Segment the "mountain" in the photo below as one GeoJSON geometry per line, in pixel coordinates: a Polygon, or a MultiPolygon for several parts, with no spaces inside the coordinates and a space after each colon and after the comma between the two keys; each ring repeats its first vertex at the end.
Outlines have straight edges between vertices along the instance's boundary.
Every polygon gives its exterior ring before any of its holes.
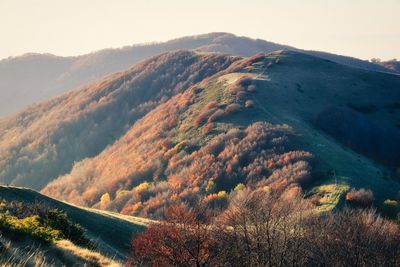
{"type": "Polygon", "coordinates": [[[258,54],[252,57],[233,60],[230,66],[161,103],[126,130],[116,142],[108,146],[96,156],[75,163],[70,173],[61,176],[47,185],[41,192],[56,198],[91,207],[100,207],[102,197],[111,199],[104,208],[121,213],[160,218],[166,205],[173,202],[192,203],[204,203],[217,209],[225,206],[231,193],[244,187],[250,190],[267,190],[287,187],[296,192],[303,190],[325,190],[322,195],[323,205],[334,207],[348,188],[366,188],[373,191],[377,206],[382,205],[384,200],[396,197],[400,189],[400,182],[394,178],[394,170],[400,167],[399,148],[399,129],[400,113],[396,103],[400,97],[400,76],[363,70],[342,65],[303,53],[285,50],[266,54],[258,54]]]}
{"type": "Polygon", "coordinates": [[[262,40],[236,36],[228,33],[212,33],[208,34],[185,37],[162,43],[147,44],[130,46],[119,49],[108,49],[84,55],[73,57],[62,57],[46,54],[27,54],[22,56],[5,59],[0,61],[0,116],[9,115],[33,103],[45,100],[98,79],[106,75],[123,70],[140,61],[149,57],[157,55],[163,52],[184,49],[188,49],[207,52],[217,52],[240,56],[250,56],[260,52],[267,53],[286,48],[318,56],[322,58],[355,67],[369,70],[387,72],[397,72],[383,66],[354,58],[315,51],[307,51],[262,40]]]}
{"type": "MultiPolygon", "coordinates": [[[[45,196],[33,190],[22,188],[0,186],[0,191],[2,207],[1,222],[8,216],[10,217],[14,213],[18,213],[12,222],[27,219],[29,213],[34,213],[42,208],[51,212],[56,210],[66,214],[72,223],[76,223],[83,227],[85,237],[93,244],[90,250],[80,245],[73,244],[70,240],[55,240],[49,243],[36,243],[41,236],[36,236],[35,240],[26,233],[14,233],[14,235],[18,235],[18,239],[13,238],[11,231],[1,233],[0,244],[3,250],[0,259],[1,264],[7,264],[2,260],[16,261],[16,263],[23,264],[18,261],[33,260],[38,260],[39,256],[43,258],[43,266],[60,265],[68,265],[72,263],[92,266],[122,266],[131,249],[130,243],[133,236],[144,229],[151,221],[139,218],[115,214],[98,210],[83,208],[67,204],[45,196]],[[8,213],[3,213],[4,209],[8,209],[8,213]],[[6,248],[2,246],[8,243],[6,248]]],[[[4,224],[0,224],[0,231],[3,231],[4,224]]],[[[44,228],[36,228],[39,231],[44,228]]]]}
{"type": "Polygon", "coordinates": [[[35,189],[41,189],[53,178],[69,172],[74,162],[97,155],[108,145],[113,143],[130,128],[133,123],[159,104],[192,85],[226,68],[238,58],[229,56],[185,51],[178,51],[159,55],[137,64],[129,70],[111,75],[85,87],[80,90],[69,92],[44,103],[33,106],[13,116],[0,120],[0,181],[5,184],[28,186],[35,189]]]}

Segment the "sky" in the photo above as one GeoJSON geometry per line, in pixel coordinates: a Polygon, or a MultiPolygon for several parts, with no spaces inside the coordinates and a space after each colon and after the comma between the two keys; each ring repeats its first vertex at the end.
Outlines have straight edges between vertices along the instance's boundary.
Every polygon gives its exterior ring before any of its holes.
{"type": "Polygon", "coordinates": [[[0,59],[29,52],[48,53],[63,56],[69,56],[83,54],[106,48],[116,48],[137,43],[158,42],[184,36],[213,32],[229,32],[237,35],[263,39],[304,49],[319,50],[366,59],[380,58],[385,60],[395,58],[400,59],[400,0],[203,0],[199,1],[189,0],[17,0],[0,0],[0,59]]]}

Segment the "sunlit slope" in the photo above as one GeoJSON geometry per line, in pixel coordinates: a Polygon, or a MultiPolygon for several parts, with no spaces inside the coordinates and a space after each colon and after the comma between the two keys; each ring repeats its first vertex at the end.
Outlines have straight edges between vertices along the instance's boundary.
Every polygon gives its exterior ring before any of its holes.
{"type": "MultiPolygon", "coordinates": [[[[390,170],[369,158],[368,149],[353,147],[346,136],[335,136],[329,130],[319,127],[327,107],[342,108],[351,115],[353,111],[388,137],[381,141],[393,149],[396,145],[398,111],[388,112],[388,107],[399,98],[400,77],[359,70],[296,52],[281,51],[272,54],[260,55],[234,62],[228,69],[198,84],[159,106],[133,125],[124,136],[97,156],[75,164],[71,173],[61,177],[47,186],[43,192],[52,196],[84,205],[98,207],[103,194],[111,195],[111,203],[104,208],[130,214],[139,214],[143,216],[159,216],[163,206],[173,200],[186,201],[223,199],[225,195],[242,183],[251,187],[278,186],[301,183],[304,189],[323,183],[343,183],[353,187],[365,187],[374,190],[378,204],[400,191],[399,183],[389,178],[390,170]],[[375,105],[374,112],[363,112],[365,106],[375,105]]],[[[389,158],[391,165],[397,161],[396,154],[388,151],[389,157],[375,159],[384,165],[389,158]]],[[[353,136],[361,138],[364,133],[356,127],[353,136]]],[[[338,119],[337,127],[346,127],[338,119]]]]}

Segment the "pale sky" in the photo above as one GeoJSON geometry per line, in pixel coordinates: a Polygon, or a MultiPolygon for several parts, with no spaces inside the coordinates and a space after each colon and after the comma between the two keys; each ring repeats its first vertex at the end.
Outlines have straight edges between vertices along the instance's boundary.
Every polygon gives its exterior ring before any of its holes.
{"type": "Polygon", "coordinates": [[[0,0],[0,59],[29,52],[45,52],[63,56],[78,55],[106,48],[115,48],[138,43],[157,41],[165,41],[173,38],[217,31],[233,33],[237,35],[263,39],[300,48],[325,51],[367,59],[374,57],[385,59],[400,58],[400,0],[203,0],[199,1],[183,0],[0,0]]]}

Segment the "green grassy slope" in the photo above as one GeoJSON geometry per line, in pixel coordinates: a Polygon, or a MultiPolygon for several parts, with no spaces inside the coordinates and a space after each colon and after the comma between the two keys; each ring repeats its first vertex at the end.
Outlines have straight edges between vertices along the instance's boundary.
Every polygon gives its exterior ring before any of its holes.
{"type": "Polygon", "coordinates": [[[136,233],[141,232],[150,221],[145,219],[128,216],[121,216],[117,214],[90,209],[83,208],[55,200],[30,189],[13,187],[0,186],[0,198],[9,201],[20,201],[27,205],[39,202],[62,211],[66,212],[72,221],[79,224],[86,229],[86,233],[91,240],[95,243],[98,251],[105,255],[119,260],[123,260],[130,250],[130,243],[131,239],[136,233]]]}
{"type": "MultiPolygon", "coordinates": [[[[300,53],[284,50],[261,56],[250,64],[244,64],[235,70],[232,68],[226,71],[226,75],[218,78],[218,82],[212,82],[203,90],[201,100],[193,105],[187,114],[198,114],[197,110],[201,110],[208,101],[215,100],[223,104],[229,97],[228,91],[231,84],[241,77],[249,77],[257,87],[256,93],[246,94],[255,104],[252,109],[246,109],[231,117],[225,118],[217,124],[216,129],[222,132],[230,128],[243,128],[255,121],[266,121],[276,124],[286,124],[292,127],[298,137],[296,147],[315,154],[314,168],[315,185],[336,183],[340,185],[336,189],[342,192],[343,187],[347,186],[359,188],[363,187],[373,190],[378,204],[382,203],[386,198],[395,196],[400,191],[400,185],[398,181],[390,178],[390,170],[365,156],[355,152],[324,132],[315,125],[314,121],[317,114],[329,106],[346,106],[350,105],[360,107],[374,106],[374,111],[365,115],[378,127],[395,129],[400,120],[400,112],[388,112],[387,106],[391,105],[400,99],[400,77],[388,74],[370,72],[341,65],[336,63],[300,53]]],[[[207,141],[200,135],[201,129],[181,126],[178,131],[179,135],[178,142],[196,137],[201,144],[207,141]]],[[[186,118],[188,125],[196,116],[186,118]]]]}
{"type": "Polygon", "coordinates": [[[379,202],[383,201],[385,197],[396,194],[400,190],[399,183],[388,178],[386,169],[373,161],[353,151],[326,134],[314,125],[313,121],[318,113],[328,106],[346,106],[350,104],[357,106],[365,106],[374,105],[377,109],[372,113],[366,116],[379,127],[394,127],[400,120],[400,112],[390,113],[384,108],[400,99],[400,77],[385,74],[369,72],[351,68],[303,54],[287,51],[281,51],[262,57],[254,63],[239,71],[259,74],[263,74],[262,79],[256,79],[257,92],[250,95],[255,103],[255,107],[250,114],[243,115],[241,120],[235,123],[244,124],[250,118],[263,119],[275,123],[284,123],[290,125],[299,136],[298,144],[302,149],[312,152],[316,157],[314,168],[314,173],[327,182],[333,182],[335,176],[338,183],[344,183],[356,187],[372,188],[379,202]]]}

